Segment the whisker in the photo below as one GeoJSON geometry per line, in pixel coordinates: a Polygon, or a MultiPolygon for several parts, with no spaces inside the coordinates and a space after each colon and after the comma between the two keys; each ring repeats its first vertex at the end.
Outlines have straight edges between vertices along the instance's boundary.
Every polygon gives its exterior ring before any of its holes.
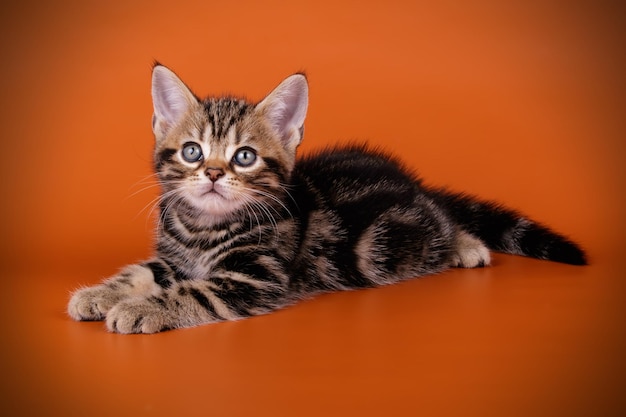
{"type": "Polygon", "coordinates": [[[280,189],[284,191],[285,193],[290,199],[294,204],[297,208],[298,207],[298,203],[289,191],[289,189],[293,189],[294,188],[293,185],[289,184],[280,183],[279,185],[280,189]]]}
{"type": "Polygon", "coordinates": [[[178,205],[185,198],[176,190],[171,190],[171,191],[163,195],[159,205],[160,207],[162,202],[164,204],[161,208],[161,212],[159,218],[159,228],[163,224],[168,214],[169,210],[178,205]]]}
{"type": "MultiPolygon", "coordinates": [[[[245,190],[268,198],[273,201],[279,204],[289,215],[289,216],[293,218],[292,214],[286,205],[276,196],[266,191],[256,189],[247,187],[246,186],[245,190]]],[[[279,215],[281,214],[275,207],[271,206],[278,216],[279,215]]]]}
{"type": "Polygon", "coordinates": [[[158,175],[155,173],[151,173],[141,178],[130,187],[131,189],[136,186],[141,185],[148,182],[152,182],[157,183],[158,181],[158,175]]]}
{"type": "MultiPolygon", "coordinates": [[[[257,229],[259,233],[259,237],[258,240],[257,245],[260,245],[262,241],[262,229],[260,221],[253,206],[248,202],[244,202],[244,205],[250,214],[251,212],[257,223],[257,229]]],[[[251,221],[251,226],[252,226],[252,222],[251,221]]],[[[252,231],[252,227],[251,228],[251,233],[252,231]]],[[[252,220],[252,218],[249,219],[252,220]]]]}
{"type": "MultiPolygon", "coordinates": [[[[275,235],[278,235],[278,225],[276,219],[272,213],[269,209],[270,207],[279,214],[273,206],[269,206],[262,201],[260,201],[248,195],[246,197],[246,201],[248,205],[252,206],[252,209],[257,209],[254,211],[258,211],[262,212],[270,223],[275,235]]],[[[259,222],[259,228],[261,225],[259,222]]]]}
{"type": "Polygon", "coordinates": [[[177,191],[176,190],[172,190],[167,192],[166,192],[159,195],[152,199],[141,209],[137,215],[141,214],[143,212],[150,206],[150,210],[148,214],[150,217],[160,202],[166,198],[168,198],[170,194],[174,196],[177,191]]]}

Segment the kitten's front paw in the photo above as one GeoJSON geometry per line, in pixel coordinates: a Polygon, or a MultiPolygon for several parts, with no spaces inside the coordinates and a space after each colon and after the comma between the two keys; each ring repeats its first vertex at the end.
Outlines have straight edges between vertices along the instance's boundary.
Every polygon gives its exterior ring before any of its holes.
{"type": "Polygon", "coordinates": [[[136,333],[154,333],[169,329],[172,320],[171,313],[161,304],[150,299],[140,298],[138,297],[125,300],[115,305],[108,313],[106,319],[106,325],[109,331],[125,334],[136,333]]]}
{"type": "Polygon", "coordinates": [[[73,320],[81,321],[102,320],[106,317],[107,313],[121,298],[120,294],[103,285],[91,287],[85,288],[75,291],[72,295],[68,305],[68,313],[73,320]]]}

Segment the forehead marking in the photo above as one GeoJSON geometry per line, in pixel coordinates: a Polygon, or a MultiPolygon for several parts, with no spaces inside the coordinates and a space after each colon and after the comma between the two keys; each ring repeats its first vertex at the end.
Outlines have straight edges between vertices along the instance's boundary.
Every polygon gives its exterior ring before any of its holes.
{"type": "Polygon", "coordinates": [[[228,133],[232,126],[242,119],[251,105],[242,100],[227,98],[221,99],[208,99],[203,102],[204,108],[215,139],[223,139],[228,133]]]}

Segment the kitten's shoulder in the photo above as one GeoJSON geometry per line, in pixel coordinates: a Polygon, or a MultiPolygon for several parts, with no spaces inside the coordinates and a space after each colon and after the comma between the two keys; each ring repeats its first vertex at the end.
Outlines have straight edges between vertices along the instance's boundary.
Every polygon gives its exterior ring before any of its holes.
{"type": "Polygon", "coordinates": [[[407,181],[414,182],[419,181],[416,173],[408,168],[396,157],[379,148],[375,148],[365,144],[350,144],[327,147],[299,158],[296,164],[295,170],[299,175],[311,176],[331,181],[336,178],[359,178],[366,181],[396,180],[403,182],[407,181]]]}

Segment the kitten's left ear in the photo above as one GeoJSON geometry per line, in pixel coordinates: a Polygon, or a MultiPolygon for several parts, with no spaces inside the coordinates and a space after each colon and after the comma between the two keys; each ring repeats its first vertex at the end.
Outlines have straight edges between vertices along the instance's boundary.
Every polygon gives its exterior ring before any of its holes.
{"type": "Polygon", "coordinates": [[[163,65],[158,64],[153,68],[152,77],[152,95],[154,112],[153,117],[153,131],[157,141],[162,140],[173,127],[180,123],[183,118],[186,114],[193,106],[198,104],[198,100],[191,91],[176,74],[163,65]]]}
{"type": "Polygon", "coordinates": [[[264,99],[256,106],[256,110],[260,112],[268,120],[280,137],[284,146],[293,151],[299,144],[302,138],[303,130],[303,126],[306,115],[308,104],[308,86],[306,78],[303,74],[294,74],[283,81],[264,99]]]}

